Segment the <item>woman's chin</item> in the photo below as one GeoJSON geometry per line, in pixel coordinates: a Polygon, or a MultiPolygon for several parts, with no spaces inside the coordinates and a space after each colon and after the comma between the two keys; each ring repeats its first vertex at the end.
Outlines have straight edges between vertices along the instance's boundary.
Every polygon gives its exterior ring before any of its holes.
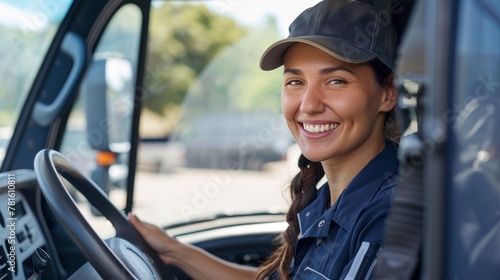
{"type": "Polygon", "coordinates": [[[310,161],[315,162],[320,162],[326,159],[324,154],[320,154],[317,152],[312,152],[302,151],[303,155],[310,161]]]}

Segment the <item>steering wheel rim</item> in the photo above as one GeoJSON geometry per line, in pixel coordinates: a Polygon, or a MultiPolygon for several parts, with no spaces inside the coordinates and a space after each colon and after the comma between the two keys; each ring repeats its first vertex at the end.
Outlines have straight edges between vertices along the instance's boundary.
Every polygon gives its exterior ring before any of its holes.
{"type": "MultiPolygon", "coordinates": [[[[61,176],[67,180],[95,207],[112,223],[116,231],[116,236],[124,239],[136,246],[150,258],[155,275],[159,275],[159,271],[166,271],[165,267],[154,250],[148,245],[137,231],[129,222],[125,215],[113,205],[104,192],[90,179],[79,171],[73,164],[57,151],[49,149],[45,149],[38,152],[35,158],[34,167],[40,188],[46,200],[54,215],[65,231],[100,275],[105,279],[137,279],[133,273],[124,264],[104,241],[97,234],[82,214],[61,180],[61,176]]],[[[171,273],[167,273],[167,278],[174,279],[171,273]]]]}

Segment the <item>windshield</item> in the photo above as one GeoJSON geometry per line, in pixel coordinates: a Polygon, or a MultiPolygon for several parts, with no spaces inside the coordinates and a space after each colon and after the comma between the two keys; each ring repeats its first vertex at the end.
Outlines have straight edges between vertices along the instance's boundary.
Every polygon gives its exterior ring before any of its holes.
{"type": "Polygon", "coordinates": [[[4,58],[0,66],[0,163],[2,162],[16,123],[30,88],[61,21],[69,8],[71,1],[38,1],[22,0],[16,1],[0,0],[0,55],[4,58]]]}
{"type": "Polygon", "coordinates": [[[215,215],[226,215],[285,212],[288,207],[288,193],[286,188],[297,171],[298,150],[281,114],[280,97],[282,78],[282,69],[266,72],[259,68],[260,56],[271,43],[288,36],[288,26],[298,14],[318,1],[273,0],[269,1],[168,1],[154,2],[150,20],[149,49],[145,80],[146,92],[141,116],[139,149],[133,211],[141,217],[160,226],[209,218],[215,215]]]}

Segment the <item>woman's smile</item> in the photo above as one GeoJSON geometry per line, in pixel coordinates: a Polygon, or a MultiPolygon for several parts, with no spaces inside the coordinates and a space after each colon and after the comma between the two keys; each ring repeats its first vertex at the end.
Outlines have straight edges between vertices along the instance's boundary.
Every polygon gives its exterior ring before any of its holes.
{"type": "Polygon", "coordinates": [[[336,122],[332,123],[322,124],[316,124],[302,123],[303,129],[307,132],[315,134],[331,131],[332,130],[339,127],[340,123],[336,122]]]}

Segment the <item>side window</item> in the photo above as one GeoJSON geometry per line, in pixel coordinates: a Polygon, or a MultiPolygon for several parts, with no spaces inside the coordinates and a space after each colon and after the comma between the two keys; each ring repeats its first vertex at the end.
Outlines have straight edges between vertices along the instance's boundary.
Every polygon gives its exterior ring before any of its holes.
{"type": "MultiPolygon", "coordinates": [[[[107,26],[99,42],[79,91],[79,95],[75,103],[68,121],[60,150],[65,156],[98,184],[107,193],[118,208],[123,208],[125,204],[125,188],[128,175],[128,160],[130,145],[133,106],[134,86],[139,48],[142,17],[140,9],[132,4],[127,4],[118,10],[107,26]]],[[[86,202],[80,201],[84,206],[86,202]]]]}
{"type": "Polygon", "coordinates": [[[452,150],[449,161],[451,167],[449,196],[450,202],[448,209],[449,223],[448,257],[447,278],[484,279],[500,274],[498,253],[500,249],[500,178],[498,170],[500,162],[500,31],[500,4],[493,0],[476,1],[462,0],[459,7],[454,81],[453,102],[450,106],[450,112],[446,116],[450,122],[452,150]]]}
{"type": "Polygon", "coordinates": [[[61,1],[56,5],[47,1],[33,1],[21,0],[19,1],[0,1],[0,54],[2,58],[0,65],[0,167],[3,160],[17,121],[30,89],[59,26],[73,1],[61,1]]]}

